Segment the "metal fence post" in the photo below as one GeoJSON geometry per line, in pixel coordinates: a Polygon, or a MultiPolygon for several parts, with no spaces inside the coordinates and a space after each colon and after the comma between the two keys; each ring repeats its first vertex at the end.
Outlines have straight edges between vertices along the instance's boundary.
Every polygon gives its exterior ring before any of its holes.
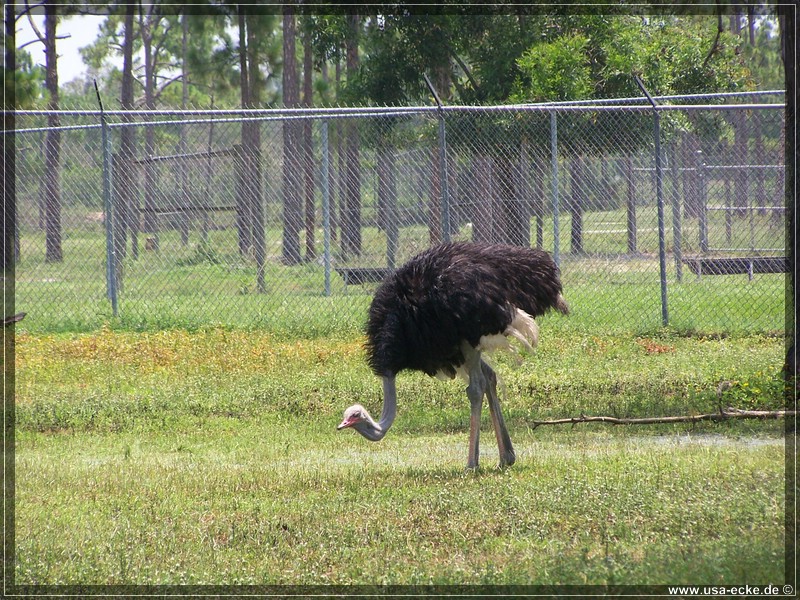
{"type": "Polygon", "coordinates": [[[637,75],[636,82],[651,104],[654,111],[654,132],[655,154],[657,213],[659,241],[659,259],[662,325],[667,327],[668,323],[667,287],[666,274],[666,261],[665,224],[663,190],[663,179],[660,140],[660,115],[657,103],[648,92],[637,75]]]}
{"type": "MultiPolygon", "coordinates": [[[[775,195],[782,193],[783,104],[735,106],[764,116],[762,147],[746,164],[734,164],[730,144],[710,144],[728,131],[724,116],[734,108],[723,104],[669,104],[654,96],[654,108],[640,91],[637,102],[477,107],[388,107],[284,109],[175,111],[171,109],[135,113],[106,109],[59,111],[64,138],[62,171],[63,234],[82,243],[65,248],[64,264],[39,265],[46,241],[46,208],[41,202],[48,111],[31,110],[15,113],[24,128],[12,130],[18,141],[17,222],[27,258],[17,266],[17,309],[46,317],[45,327],[95,327],[97,300],[109,321],[152,319],[153,310],[195,323],[209,318],[240,327],[262,322],[263,310],[252,296],[255,277],[253,251],[238,255],[237,208],[257,178],[246,178],[243,150],[234,151],[242,122],[259,122],[264,150],[277,144],[286,120],[315,119],[316,161],[319,264],[263,272],[270,292],[270,323],[315,312],[314,295],[343,317],[336,327],[363,322],[363,298],[375,288],[368,286],[399,262],[445,237],[534,244],[519,237],[521,223],[536,235],[535,245],[550,252],[563,270],[568,292],[586,297],[579,312],[600,328],[609,324],[633,331],[666,323],[715,332],[772,331],[782,327],[784,303],[779,295],[787,251],[782,234],[787,209],[775,195]],[[352,119],[382,126],[361,128],[364,254],[337,259],[337,218],[348,174],[345,136],[336,136],[337,123],[352,119]],[[574,189],[586,191],[584,256],[570,254],[569,181],[561,182],[561,148],[583,148],[585,143],[596,149],[574,189]],[[764,170],[766,200],[760,202],[756,176],[750,174],[751,203],[736,205],[723,175],[740,168],[764,170]],[[142,241],[140,261],[131,263],[137,245],[126,246],[126,228],[132,241],[145,212],[160,218],[161,255],[142,241]],[[140,131],[150,129],[157,144],[145,155],[143,134],[133,154],[118,146],[117,132],[140,131]],[[145,209],[140,209],[147,165],[158,182],[145,209]],[[181,246],[179,221],[189,210],[192,217],[191,246],[181,246]],[[560,259],[561,205],[565,205],[565,259],[560,259]],[[74,294],[86,277],[95,284],[95,294],[74,294]],[[530,214],[530,185],[543,194],[530,214]],[[179,126],[185,129],[187,146],[175,148],[179,126]],[[90,171],[66,168],[86,161],[92,155],[90,171]],[[673,123],[691,122],[686,132],[671,129],[673,123]],[[730,240],[726,239],[726,211],[732,216],[730,240]],[[439,220],[448,208],[450,223],[439,220]],[[99,286],[103,266],[106,290],[99,286]],[[666,130],[661,140],[660,117],[666,130]]],[[[280,154],[263,155],[260,182],[267,238],[266,269],[285,240],[280,154]]]]}
{"type": "Polygon", "coordinates": [[[659,261],[662,314],[662,323],[665,327],[669,324],[668,313],[668,308],[666,266],[666,240],[664,207],[663,188],[663,173],[661,157],[660,136],[660,114],[654,103],[654,127],[655,149],[656,173],[656,185],[659,243],[659,261]]]}
{"type": "Polygon", "coordinates": [[[328,136],[328,120],[324,119],[321,125],[321,144],[322,152],[321,179],[323,222],[323,251],[324,273],[324,294],[326,297],[331,295],[331,234],[330,211],[330,184],[329,174],[330,166],[330,158],[328,136]]]}
{"type": "Polygon", "coordinates": [[[112,305],[112,313],[113,317],[118,317],[118,306],[116,272],[116,254],[114,240],[114,224],[111,191],[111,150],[108,135],[108,125],[96,81],[94,82],[95,88],[100,109],[101,137],[103,161],[102,174],[102,192],[104,204],[105,217],[104,221],[106,241],[106,272],[107,296],[112,305]]]}
{"type": "Polygon", "coordinates": [[[559,194],[557,138],[557,117],[555,111],[550,111],[550,130],[551,170],[551,182],[553,213],[553,226],[554,244],[553,257],[556,265],[560,267],[560,233],[559,210],[559,194]]]}

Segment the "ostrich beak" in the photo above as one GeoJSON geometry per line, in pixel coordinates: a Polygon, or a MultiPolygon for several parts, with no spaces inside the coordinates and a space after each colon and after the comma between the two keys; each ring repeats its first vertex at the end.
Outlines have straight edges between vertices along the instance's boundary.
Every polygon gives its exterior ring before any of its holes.
{"type": "Polygon", "coordinates": [[[345,428],[350,427],[356,423],[358,421],[355,419],[349,418],[345,418],[337,427],[336,430],[341,430],[345,428]]]}

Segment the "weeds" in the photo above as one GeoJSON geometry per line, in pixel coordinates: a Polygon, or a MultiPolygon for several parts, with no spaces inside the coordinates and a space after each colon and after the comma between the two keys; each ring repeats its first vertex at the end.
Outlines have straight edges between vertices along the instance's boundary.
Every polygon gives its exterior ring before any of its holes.
{"type": "Polygon", "coordinates": [[[398,377],[399,414],[394,428],[379,445],[334,429],[344,407],[356,402],[379,408],[379,386],[364,363],[360,336],[309,339],[224,328],[137,333],[106,330],[91,334],[20,335],[17,339],[16,456],[16,583],[21,584],[440,584],[643,585],[698,581],[717,585],[784,580],[784,473],[783,424],[775,421],[607,430],[601,426],[534,432],[525,426],[526,418],[601,413],[635,416],[703,412],[716,403],[719,381],[733,381],[722,400],[742,408],[774,406],[781,398],[779,371],[784,349],[781,338],[735,336],[726,338],[602,336],[560,332],[543,327],[540,348],[519,366],[502,354],[492,359],[506,386],[505,410],[518,458],[513,468],[500,471],[486,418],[481,471],[465,474],[469,412],[462,385],[408,373],[398,377]]]}
{"type": "Polygon", "coordinates": [[[181,258],[175,261],[176,266],[181,267],[190,267],[204,264],[217,265],[224,262],[215,249],[207,242],[200,242],[194,246],[194,253],[186,258],[181,258]]]}

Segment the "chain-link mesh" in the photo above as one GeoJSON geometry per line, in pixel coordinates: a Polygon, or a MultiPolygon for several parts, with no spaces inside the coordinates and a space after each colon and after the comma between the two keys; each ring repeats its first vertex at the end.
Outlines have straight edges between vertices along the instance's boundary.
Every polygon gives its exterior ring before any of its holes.
{"type": "Polygon", "coordinates": [[[661,160],[656,164],[653,108],[639,104],[416,109],[347,109],[276,111],[110,112],[103,128],[99,113],[22,111],[17,114],[16,150],[18,259],[15,303],[30,315],[25,325],[50,329],[93,328],[108,320],[115,309],[120,320],[134,327],[232,325],[300,328],[311,316],[324,327],[360,326],[375,285],[387,272],[430,245],[448,239],[511,243],[545,248],[557,257],[573,315],[581,324],[638,331],[660,326],[666,313],[660,292],[664,290],[670,326],[704,331],[781,330],[784,322],[785,220],[782,107],[768,96],[712,100],[723,106],[665,104],[659,112],[661,160]]]}

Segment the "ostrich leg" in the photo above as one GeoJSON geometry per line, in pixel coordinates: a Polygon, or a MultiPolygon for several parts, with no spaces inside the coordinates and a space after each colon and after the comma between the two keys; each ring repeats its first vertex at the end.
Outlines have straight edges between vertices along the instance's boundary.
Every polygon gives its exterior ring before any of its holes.
{"type": "Polygon", "coordinates": [[[469,451],[467,465],[467,469],[477,469],[479,461],[479,442],[482,402],[487,384],[481,365],[480,353],[468,346],[465,348],[466,366],[468,370],[469,382],[466,391],[471,406],[469,451]]]}
{"type": "Polygon", "coordinates": [[[496,387],[497,381],[496,375],[488,364],[481,360],[481,366],[486,382],[486,393],[488,400],[492,421],[497,441],[499,453],[499,465],[500,467],[513,465],[516,459],[514,449],[502,415],[496,387]]]}

